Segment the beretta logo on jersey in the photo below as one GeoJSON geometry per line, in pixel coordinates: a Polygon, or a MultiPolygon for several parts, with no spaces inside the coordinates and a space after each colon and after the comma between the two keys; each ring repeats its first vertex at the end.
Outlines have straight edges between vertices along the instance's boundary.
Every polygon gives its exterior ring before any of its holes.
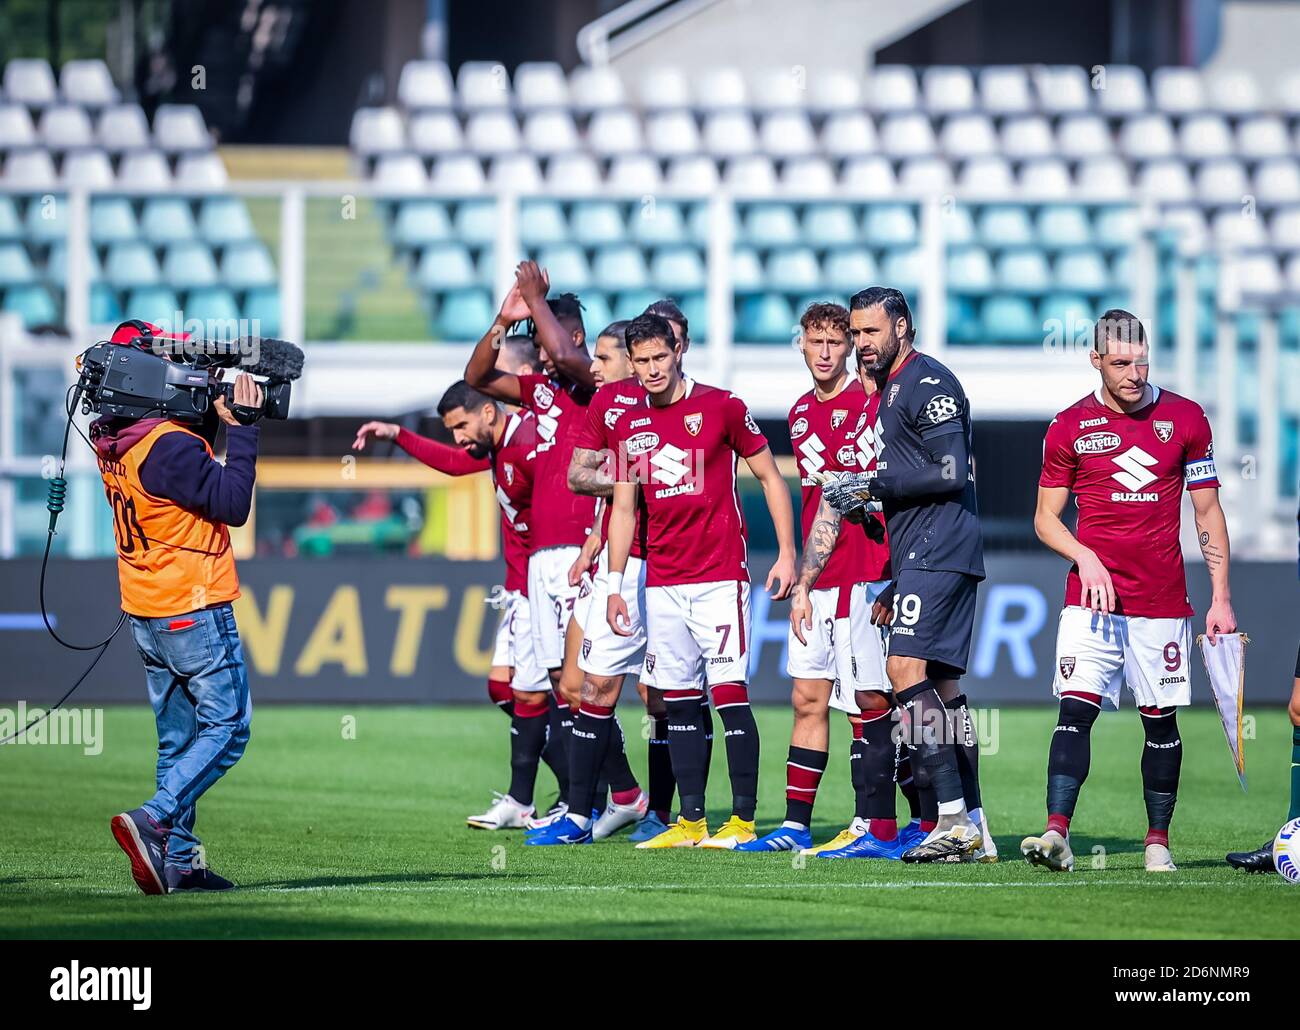
{"type": "Polygon", "coordinates": [[[837,429],[843,424],[847,417],[848,413],[848,409],[834,409],[831,416],[830,425],[833,430],[837,429]]]}
{"type": "Polygon", "coordinates": [[[1062,657],[1059,661],[1059,667],[1063,678],[1068,680],[1071,676],[1074,670],[1077,660],[1073,657],[1062,657]]]}
{"type": "Polygon", "coordinates": [[[1093,432],[1076,439],[1074,446],[1077,454],[1106,454],[1118,449],[1121,444],[1121,438],[1116,432],[1093,432]]]}
{"type": "Polygon", "coordinates": [[[604,418],[604,422],[609,429],[613,429],[623,413],[625,409],[617,407],[611,407],[605,413],[604,418]]]}
{"type": "Polygon", "coordinates": [[[1163,443],[1167,443],[1171,440],[1174,429],[1174,424],[1172,420],[1155,420],[1153,423],[1153,428],[1158,439],[1163,443]]]}
{"type": "Polygon", "coordinates": [[[696,437],[701,432],[703,416],[701,412],[689,414],[684,416],[684,425],[689,434],[696,437]]]}
{"type": "Polygon", "coordinates": [[[797,438],[803,436],[809,428],[809,424],[806,418],[800,417],[792,426],[790,432],[792,438],[797,438]]]}
{"type": "Polygon", "coordinates": [[[660,439],[657,433],[647,432],[637,434],[628,439],[626,447],[628,455],[639,455],[649,452],[659,445],[660,439]]]}
{"type": "Polygon", "coordinates": [[[836,456],[839,463],[846,466],[851,466],[857,463],[857,452],[854,446],[847,445],[840,448],[836,456]]]}
{"type": "Polygon", "coordinates": [[[534,388],[534,403],[537,407],[548,410],[552,407],[555,397],[554,393],[548,385],[540,384],[534,388]]]}

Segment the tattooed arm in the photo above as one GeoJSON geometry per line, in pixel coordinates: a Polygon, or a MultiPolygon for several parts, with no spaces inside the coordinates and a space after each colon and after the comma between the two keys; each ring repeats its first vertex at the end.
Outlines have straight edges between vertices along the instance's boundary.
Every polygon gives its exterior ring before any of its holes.
{"type": "Polygon", "coordinates": [[[807,643],[804,633],[812,628],[812,610],[810,592],[828,561],[838,539],[842,518],[841,514],[832,507],[823,493],[817,512],[805,543],[795,588],[792,597],[790,618],[793,631],[801,643],[807,643]]]}
{"type": "Polygon", "coordinates": [[[577,494],[608,498],[613,496],[614,478],[610,467],[612,463],[607,460],[610,456],[609,452],[575,446],[567,474],[567,481],[570,490],[577,494]]]}
{"type": "Polygon", "coordinates": [[[1220,504],[1216,487],[1190,491],[1194,510],[1199,544],[1212,582],[1212,601],[1206,616],[1206,636],[1213,645],[1218,634],[1235,632],[1237,627],[1230,596],[1229,580],[1230,547],[1226,519],[1220,504]]]}

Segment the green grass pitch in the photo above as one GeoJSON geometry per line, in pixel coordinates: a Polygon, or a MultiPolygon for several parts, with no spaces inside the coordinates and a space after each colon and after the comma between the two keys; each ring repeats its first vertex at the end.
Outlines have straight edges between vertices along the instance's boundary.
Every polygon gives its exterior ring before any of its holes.
{"type": "MultiPolygon", "coordinates": [[[[1058,876],[1027,866],[1017,854],[1020,836],[1041,830],[1046,750],[1055,715],[1051,708],[1000,710],[996,752],[983,761],[985,804],[1003,859],[998,865],[925,866],[697,851],[637,852],[621,838],[581,848],[526,848],[520,834],[471,831],[462,821],[507,784],[507,719],[485,703],[482,707],[264,707],[256,712],[249,752],[201,804],[198,826],[212,867],[242,886],[227,896],[146,897],[138,893],[107,827],[110,815],[143,802],[152,785],[152,717],[143,706],[107,709],[102,755],[86,756],[75,746],[23,745],[0,748],[0,809],[6,816],[0,852],[0,937],[1117,937],[1295,937],[1300,891],[1276,876],[1246,877],[1221,864],[1225,850],[1257,845],[1281,823],[1285,809],[1289,727],[1283,711],[1258,712],[1258,738],[1247,745],[1252,791],[1244,796],[1234,778],[1215,713],[1203,708],[1183,714],[1184,779],[1172,837],[1177,874],[1149,875],[1142,868],[1141,731],[1133,709],[1103,716],[1094,733],[1092,772],[1073,828],[1080,870],[1058,876]],[[344,737],[347,717],[355,718],[355,740],[344,737]]],[[[760,831],[781,819],[790,712],[771,706],[757,713],[763,737],[760,831]]],[[[832,761],[818,800],[815,836],[825,840],[851,816],[846,724],[833,720],[832,761]]],[[[718,746],[711,781],[711,823],[725,817],[726,768],[718,746]]],[[[635,707],[621,709],[635,768],[644,769],[645,751],[635,707]]],[[[539,778],[539,801],[549,802],[554,784],[545,768],[539,778]]]]}

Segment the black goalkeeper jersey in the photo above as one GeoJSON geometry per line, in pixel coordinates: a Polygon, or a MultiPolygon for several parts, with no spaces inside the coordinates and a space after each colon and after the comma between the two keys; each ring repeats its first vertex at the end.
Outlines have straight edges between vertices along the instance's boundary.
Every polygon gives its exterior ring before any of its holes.
{"type": "MultiPolygon", "coordinates": [[[[905,483],[909,471],[935,464],[930,445],[950,433],[964,433],[967,455],[973,455],[973,436],[969,402],[954,373],[933,358],[914,350],[901,367],[884,382],[876,427],[882,448],[877,468],[882,480],[905,483]]],[[[957,572],[984,578],[981,531],[978,517],[972,457],[968,457],[969,478],[962,492],[884,501],[883,508],[890,541],[892,566],[895,573],[904,569],[957,572]]]]}

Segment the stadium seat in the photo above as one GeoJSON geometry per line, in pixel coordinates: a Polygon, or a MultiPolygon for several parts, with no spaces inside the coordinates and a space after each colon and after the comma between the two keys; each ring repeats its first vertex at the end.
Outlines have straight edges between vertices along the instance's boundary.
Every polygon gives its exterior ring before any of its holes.
{"type": "Polygon", "coordinates": [[[201,202],[198,224],[198,234],[212,245],[219,245],[253,239],[255,235],[247,207],[242,199],[233,197],[208,197],[201,202]]]}
{"type": "Polygon", "coordinates": [[[853,112],[860,109],[862,101],[862,92],[860,80],[853,73],[840,69],[813,69],[808,72],[807,89],[807,103],[810,110],[819,114],[833,114],[839,112],[853,112]]]}
{"type": "Polygon", "coordinates": [[[188,202],[179,198],[156,198],[145,201],[140,223],[141,233],[146,240],[156,246],[193,239],[196,235],[196,227],[188,202]]]}
{"type": "Polygon", "coordinates": [[[946,298],[947,336],[949,342],[960,344],[968,344],[981,342],[983,338],[983,328],[979,314],[979,305],[976,298],[965,294],[949,293],[946,298]]]}
{"type": "Polygon", "coordinates": [[[1237,160],[1227,158],[1207,161],[1199,168],[1195,177],[1196,192],[1198,199],[1207,204],[1240,204],[1249,190],[1248,180],[1243,166],[1237,160]]]}
{"type": "Polygon", "coordinates": [[[128,294],[124,311],[125,316],[152,322],[173,322],[181,312],[181,306],[175,292],[169,288],[158,286],[153,286],[133,290],[128,294]]]}
{"type": "Polygon", "coordinates": [[[1049,289],[1052,283],[1050,268],[1043,252],[1035,248],[1015,248],[1003,252],[996,260],[996,277],[1000,288],[1009,291],[1027,293],[1041,293],[1049,289]]]}
{"type": "Polygon", "coordinates": [[[1104,119],[1099,116],[1090,114],[1077,114],[1063,118],[1057,130],[1057,148],[1061,155],[1069,159],[1081,159],[1105,156],[1113,151],[1113,143],[1109,129],[1104,119]]]}
{"type": "Polygon", "coordinates": [[[641,123],[634,113],[624,109],[611,109],[596,112],[592,117],[587,129],[587,142],[593,153],[602,156],[610,156],[640,152],[646,144],[643,139],[641,123]]]}
{"type": "Polygon", "coordinates": [[[869,75],[865,98],[869,109],[879,112],[914,111],[918,106],[919,97],[915,73],[911,67],[900,65],[878,65],[869,75]]]}
{"type": "Polygon", "coordinates": [[[44,245],[67,238],[68,204],[60,197],[42,197],[31,199],[28,204],[24,221],[25,234],[29,242],[44,245]]]}
{"type": "Polygon", "coordinates": [[[537,160],[531,153],[513,153],[500,156],[492,160],[487,179],[489,186],[496,190],[508,190],[526,193],[541,191],[543,182],[543,177],[537,160]]]}
{"type": "Polygon", "coordinates": [[[694,107],[704,112],[748,110],[748,92],[743,74],[738,68],[726,65],[708,65],[697,77],[693,94],[694,107]]]}
{"type": "Polygon", "coordinates": [[[582,313],[589,340],[594,341],[601,330],[615,320],[605,294],[600,292],[589,291],[582,296],[583,313],[582,313]]]}
{"type": "Polygon", "coordinates": [[[421,253],[415,272],[415,282],[425,290],[449,290],[470,288],[476,285],[476,274],[468,250],[458,243],[441,243],[425,248],[421,253]]]}
{"type": "Polygon", "coordinates": [[[786,111],[768,114],[762,118],[759,131],[760,149],[776,159],[807,156],[816,152],[817,142],[810,121],[802,111],[786,111]]]}
{"type": "Polygon", "coordinates": [[[93,128],[89,117],[83,108],[69,105],[57,105],[45,109],[41,115],[38,124],[38,134],[43,145],[51,150],[60,151],[90,146],[93,141],[93,128]]]}
{"type": "Polygon", "coordinates": [[[423,162],[415,154],[405,153],[401,154],[386,154],[377,159],[371,178],[371,183],[380,191],[396,193],[424,191],[430,183],[423,162]]]}
{"type": "Polygon", "coordinates": [[[644,312],[647,307],[659,299],[661,295],[653,290],[646,289],[626,292],[618,294],[614,299],[612,313],[614,319],[631,319],[644,312]]]}
{"type": "Polygon", "coordinates": [[[691,204],[687,217],[690,239],[706,247],[711,239],[715,216],[729,222],[728,231],[729,237],[734,240],[741,236],[734,205],[728,204],[715,207],[707,202],[691,204]]]}
{"type": "Polygon", "coordinates": [[[36,278],[34,268],[25,248],[19,243],[0,244],[0,287],[6,287],[34,282],[36,278]]]}
{"type": "Polygon", "coordinates": [[[54,165],[49,153],[43,150],[10,151],[4,161],[3,172],[0,176],[0,186],[21,191],[44,191],[54,188],[57,182],[57,177],[54,165]]]}
{"type": "Polygon", "coordinates": [[[206,151],[212,147],[212,141],[202,114],[198,107],[190,104],[161,104],[154,113],[153,133],[156,146],[166,153],[175,154],[206,151]]]}
{"type": "Polygon", "coordinates": [[[651,67],[643,73],[638,86],[638,96],[641,107],[648,111],[691,108],[693,104],[688,81],[681,69],[673,66],[651,67]]]}
{"type": "Polygon", "coordinates": [[[513,114],[504,109],[479,111],[469,116],[465,128],[465,140],[467,148],[481,155],[490,156],[513,153],[520,150],[522,142],[518,127],[513,114]]]}
{"type": "Polygon", "coordinates": [[[781,191],[790,196],[805,198],[829,196],[836,188],[835,177],[830,164],[821,157],[810,156],[786,161],[779,176],[779,184],[781,191]]]}
{"type": "Polygon", "coordinates": [[[939,136],[939,148],[950,157],[961,159],[989,155],[996,152],[998,144],[991,120],[983,114],[971,113],[948,118],[939,136]]]}
{"type": "Polygon", "coordinates": [[[771,68],[757,71],[751,76],[749,91],[751,105],[756,111],[763,112],[797,110],[805,106],[806,80],[795,76],[793,69],[771,68]]]}
{"type": "Polygon", "coordinates": [[[574,153],[556,157],[550,161],[546,174],[546,180],[549,187],[557,192],[574,193],[598,193],[601,187],[600,170],[593,158],[585,153],[574,153]]]}
{"type": "Polygon", "coordinates": [[[576,125],[568,111],[546,110],[528,115],[525,120],[523,134],[525,148],[533,153],[545,157],[557,154],[570,153],[581,148],[576,125]]]}
{"type": "Polygon", "coordinates": [[[440,110],[419,113],[412,116],[408,124],[410,146],[417,154],[435,156],[460,151],[464,146],[464,138],[459,121],[451,111],[440,110]]]}
{"type": "Polygon", "coordinates": [[[848,159],[841,170],[840,179],[841,188],[851,193],[873,196],[889,196],[895,192],[897,185],[892,166],[888,159],[876,155],[848,159]]]}
{"type": "Polygon", "coordinates": [[[884,280],[904,291],[914,291],[918,289],[924,277],[924,254],[920,247],[909,250],[893,250],[886,252],[881,268],[881,275],[884,280]]]}
{"type": "Polygon", "coordinates": [[[109,285],[102,283],[92,283],[90,288],[88,317],[91,324],[98,326],[118,324],[124,318],[117,294],[109,285]]]}
{"type": "Polygon", "coordinates": [[[1074,189],[1065,162],[1057,159],[1039,159],[1026,162],[1021,168],[1018,183],[1018,187],[1024,197],[1031,199],[1044,200],[1068,197],[1074,189]]]}
{"type": "Polygon", "coordinates": [[[1202,114],[1185,119],[1180,126],[1178,137],[1180,153],[1193,160],[1201,160],[1220,157],[1231,154],[1233,149],[1233,139],[1225,119],[1217,114],[1202,114]]]}
{"type": "MultiPolygon", "coordinates": [[[[428,189],[434,193],[454,195],[477,192],[484,187],[484,179],[482,167],[477,159],[468,154],[447,155],[434,161],[432,174],[428,181],[428,189]]],[[[423,188],[423,165],[420,164],[420,181],[414,184],[412,188],[423,188]]]]}
{"type": "Polygon", "coordinates": [[[548,199],[528,198],[519,207],[519,239],[525,245],[531,247],[566,242],[568,235],[567,221],[559,203],[548,199]]]}
{"type": "Polygon", "coordinates": [[[124,153],[118,169],[118,181],[131,183],[133,188],[150,191],[164,191],[170,189],[172,182],[172,175],[166,158],[158,151],[143,150],[124,153]]]}
{"type": "Polygon", "coordinates": [[[628,225],[634,239],[645,245],[678,244],[686,235],[685,223],[680,205],[670,200],[658,200],[638,205],[633,209],[628,225]]]}
{"type": "Polygon", "coordinates": [[[965,163],[958,178],[957,188],[966,195],[990,199],[1011,195],[1016,190],[1010,164],[1000,156],[991,155],[970,160],[965,163]]]}
{"type": "Polygon", "coordinates": [[[1119,131],[1118,148],[1122,154],[1132,161],[1143,161],[1171,157],[1175,151],[1175,137],[1168,118],[1159,111],[1128,118],[1119,131]]]}
{"type": "MultiPolygon", "coordinates": [[[[623,154],[614,158],[609,167],[605,182],[607,188],[612,192],[624,192],[634,194],[654,193],[662,187],[662,179],[658,162],[647,154],[623,154]]],[[[709,167],[713,168],[712,162],[705,159],[708,163],[709,167]]],[[[713,169],[715,177],[717,169],[713,169]]]]}
{"type": "Polygon", "coordinates": [[[809,244],[818,248],[853,244],[858,242],[858,228],[852,209],[846,204],[833,203],[808,205],[802,220],[802,237],[809,244]]]}
{"type": "Polygon", "coordinates": [[[448,110],[455,104],[455,92],[449,69],[445,62],[434,60],[412,60],[403,65],[398,81],[397,96],[399,103],[410,112],[425,109],[448,110]]]}
{"type": "Polygon", "coordinates": [[[693,115],[688,110],[664,110],[650,115],[646,122],[646,142],[651,152],[665,158],[699,153],[700,149],[700,134],[693,115]]]}
{"type": "Polygon", "coordinates": [[[1025,297],[994,294],[983,301],[981,312],[981,340],[987,344],[1005,342],[1018,344],[1043,338],[1044,327],[1036,316],[1031,302],[1025,297]]]}
{"type": "Polygon", "coordinates": [[[774,193],[776,186],[776,176],[770,159],[763,155],[751,155],[729,161],[724,169],[723,180],[728,187],[742,194],[760,195],[774,193]]]}
{"type": "Polygon", "coordinates": [[[1221,248],[1229,250],[1262,248],[1267,245],[1267,237],[1259,219],[1243,217],[1241,207],[1237,205],[1217,212],[1212,216],[1210,224],[1210,233],[1215,243],[1221,248]]]}
{"type": "Polygon", "coordinates": [[[1276,83],[1276,95],[1280,112],[1289,116],[1300,115],[1300,70],[1293,70],[1281,72],[1276,83]]]}
{"type": "Polygon", "coordinates": [[[701,291],[684,295],[680,299],[680,308],[688,323],[689,336],[692,341],[708,342],[709,338],[709,309],[707,295],[701,291]]]}
{"type": "Polygon", "coordinates": [[[1104,199],[1130,198],[1132,193],[1128,164],[1118,157],[1101,157],[1081,161],[1076,172],[1076,188],[1081,195],[1093,198],[1104,199]]]}
{"type": "Polygon", "coordinates": [[[100,114],[96,127],[96,138],[99,145],[110,153],[118,153],[149,148],[151,139],[148,122],[142,109],[136,103],[108,107],[100,114]]]}
{"type": "Polygon", "coordinates": [[[1155,70],[1151,78],[1152,103],[1155,108],[1166,113],[1180,115],[1191,114],[1204,110],[1206,106],[1202,82],[1198,69],[1186,67],[1163,67],[1155,70]]]}
{"type": "Polygon", "coordinates": [[[1257,81],[1249,70],[1224,68],[1209,74],[1205,81],[1207,106],[1214,111],[1234,117],[1239,117],[1255,113],[1264,106],[1257,81]]]}
{"type": "Polygon", "coordinates": [[[351,124],[349,142],[350,149],[363,157],[402,152],[406,145],[404,127],[400,113],[395,108],[358,108],[354,113],[351,124]]]}
{"type": "Polygon", "coordinates": [[[1237,263],[1237,280],[1243,292],[1258,295],[1274,294],[1282,291],[1284,283],[1276,257],[1269,253],[1255,253],[1240,256],[1237,263]]]}
{"type": "Polygon", "coordinates": [[[970,205],[963,204],[953,205],[944,205],[941,211],[941,229],[945,242],[951,245],[974,243],[977,239],[970,205]]]}
{"type": "MultiPolygon", "coordinates": [[[[581,248],[566,244],[545,247],[538,253],[537,262],[548,271],[552,289],[556,292],[582,292],[593,284],[592,274],[586,256],[581,248]]],[[[644,271],[644,266],[639,249],[629,247],[620,249],[634,255],[644,271]]],[[[599,266],[602,255],[598,255],[597,260],[599,266]]],[[[599,285],[607,285],[602,278],[599,285]]]]}
{"type": "Polygon", "coordinates": [[[863,288],[867,284],[877,281],[879,277],[876,262],[871,252],[863,247],[832,250],[827,256],[823,264],[823,282],[826,288],[845,295],[849,295],[863,288]]]}
{"type": "Polygon", "coordinates": [[[610,201],[590,200],[575,202],[570,215],[570,230],[575,241],[589,247],[621,242],[625,239],[626,229],[618,204],[610,201]]]}
{"type": "Polygon", "coordinates": [[[453,239],[451,221],[446,206],[438,201],[412,200],[401,203],[398,207],[392,231],[393,240],[398,246],[418,248],[426,244],[453,239]]]}
{"type": "Polygon", "coordinates": [[[14,200],[8,196],[0,194],[0,242],[6,242],[23,239],[23,230],[17,207],[14,200]]]}
{"type": "Polygon", "coordinates": [[[821,288],[821,272],[816,256],[810,247],[797,247],[773,251],[766,260],[765,281],[768,289],[789,292],[802,292],[821,288]]]}
{"type": "Polygon", "coordinates": [[[0,151],[9,151],[34,146],[37,141],[35,126],[28,111],[19,104],[1,104],[0,109],[0,151]]]}
{"type": "MultiPolygon", "coordinates": [[[[1283,208],[1276,211],[1269,220],[1269,234],[1273,245],[1281,249],[1300,252],[1300,206],[1283,208]]],[[[0,208],[0,222],[3,222],[2,208],[0,208]]],[[[0,232],[1,239],[4,233],[0,232]]]]}
{"type": "Polygon", "coordinates": [[[577,67],[569,75],[569,94],[573,108],[580,113],[586,113],[605,110],[623,106],[627,102],[622,80],[611,66],[591,67],[586,65],[577,67]]]}
{"type": "Polygon", "coordinates": [[[793,339],[797,328],[797,318],[788,300],[779,294],[764,293],[742,299],[733,333],[736,340],[760,342],[785,342],[793,339]]]}
{"type": "Polygon", "coordinates": [[[137,241],[124,241],[111,245],[105,263],[105,278],[116,289],[129,289],[156,285],[159,280],[159,269],[153,250],[147,244],[137,241]]]}
{"type": "Polygon", "coordinates": [[[843,158],[874,153],[879,145],[874,124],[867,115],[860,111],[841,111],[829,115],[823,125],[820,136],[820,148],[827,155],[834,158],[843,158]]]}
{"type": "Polygon", "coordinates": [[[922,90],[925,107],[934,115],[949,115],[970,111],[975,105],[975,85],[970,71],[963,66],[928,66],[922,73],[922,90]]]}
{"type": "Polygon", "coordinates": [[[1097,90],[1098,108],[1108,116],[1124,116],[1144,111],[1148,105],[1148,95],[1146,79],[1140,68],[1126,65],[1106,65],[1102,89],[1097,90]]]}
{"type": "Polygon", "coordinates": [[[652,258],[650,268],[650,281],[657,287],[671,294],[687,293],[704,289],[706,284],[706,271],[700,254],[695,248],[687,246],[672,246],[656,251],[652,258]]]}
{"type": "Polygon", "coordinates": [[[1252,160],[1280,157],[1287,155],[1290,151],[1285,124],[1282,119],[1272,115],[1260,115],[1242,120],[1238,125],[1236,131],[1236,150],[1243,159],[1252,160]]]}
{"type": "Polygon", "coordinates": [[[474,200],[464,202],[458,205],[454,216],[455,236],[461,243],[473,246],[489,244],[495,241],[497,224],[496,203],[492,200],[474,200]]]}
{"type": "Polygon", "coordinates": [[[979,106],[988,113],[1001,116],[1025,114],[1033,110],[1034,103],[1025,69],[1018,66],[987,66],[978,72],[979,96],[979,106]]]}
{"type": "Polygon", "coordinates": [[[1063,253],[1055,261],[1054,282],[1057,287],[1063,289],[1071,289],[1092,294],[1100,294],[1111,286],[1110,274],[1102,257],[1094,250],[1076,250],[1063,253]]]}
{"type": "Polygon", "coordinates": [[[936,152],[936,143],[930,121],[925,115],[917,113],[891,115],[882,121],[880,127],[880,139],[883,150],[888,154],[895,157],[910,157],[927,156],[936,152]]]}
{"type": "Polygon", "coordinates": [[[1088,110],[1091,106],[1092,92],[1087,74],[1081,66],[1043,66],[1035,69],[1035,86],[1041,109],[1048,114],[1061,115],[1088,110]]]}
{"type": "Polygon", "coordinates": [[[994,283],[993,267],[987,252],[982,247],[968,246],[957,246],[949,250],[947,260],[947,284],[950,289],[959,293],[981,294],[991,289],[994,283]]]}
{"type": "Polygon", "coordinates": [[[54,75],[48,62],[40,58],[12,58],[5,64],[3,83],[5,96],[11,101],[23,104],[30,108],[43,108],[56,103],[58,98],[54,75]]]}
{"type": "Polygon", "coordinates": [[[1284,276],[1288,291],[1294,293],[1300,293],[1300,256],[1293,255],[1284,260],[1284,276]]]}
{"type": "Polygon", "coordinates": [[[1294,202],[1300,199],[1300,170],[1293,159],[1271,159],[1261,162],[1256,168],[1253,183],[1253,192],[1260,202],[1269,204],[1294,202]]]}
{"type": "MultiPolygon", "coordinates": [[[[52,243],[45,265],[44,278],[48,281],[61,287],[67,284],[67,268],[68,260],[66,240],[59,240],[52,243]]],[[[92,283],[102,278],[102,268],[94,246],[87,248],[88,268],[88,278],[92,283]]]]}
{"type": "Polygon", "coordinates": [[[702,137],[705,151],[717,158],[729,158],[752,154],[758,149],[757,138],[752,119],[746,111],[727,111],[711,114],[705,119],[702,137]]]}
{"type": "Polygon", "coordinates": [[[241,316],[240,310],[233,295],[230,290],[218,287],[192,289],[187,295],[184,309],[187,317],[197,318],[207,322],[214,322],[232,324],[238,322],[241,316]]]}
{"type": "Polygon", "coordinates": [[[466,110],[471,112],[489,109],[506,109],[511,100],[511,87],[509,73],[501,63],[485,61],[465,61],[457,73],[457,91],[460,104],[466,110]]]}
{"type": "Polygon", "coordinates": [[[1001,149],[1008,157],[1022,159],[1029,158],[1048,157],[1056,154],[1056,144],[1052,134],[1049,122],[1041,116],[1034,115],[1008,119],[1003,125],[1001,133],[1001,149]]]}
{"type": "Polygon", "coordinates": [[[1036,220],[1037,238],[1042,245],[1049,248],[1076,247],[1088,245],[1091,241],[1091,229],[1086,212],[1080,207],[1073,205],[1047,205],[1040,210],[1036,220]]]}
{"type": "Polygon", "coordinates": [[[903,193],[913,195],[928,195],[943,194],[952,190],[953,182],[950,167],[946,160],[936,157],[911,159],[904,162],[899,172],[899,187],[903,193]]]}
{"type": "Polygon", "coordinates": [[[523,62],[517,66],[514,78],[515,101],[520,110],[526,112],[567,109],[569,105],[569,87],[562,67],[556,62],[523,62]]]}
{"type": "MultiPolygon", "coordinates": [[[[617,245],[597,251],[591,272],[587,272],[584,257],[582,261],[582,275],[587,278],[581,281],[593,280],[599,288],[608,291],[628,291],[649,288],[649,277],[641,248],[630,245],[617,245]]],[[[564,278],[564,282],[573,282],[571,278],[564,278]]],[[[552,281],[556,276],[552,270],[552,281]]],[[[584,288],[574,285],[574,289],[584,288]]]]}
{"type": "Polygon", "coordinates": [[[168,285],[180,291],[216,285],[217,279],[216,265],[207,246],[200,242],[189,241],[174,244],[167,248],[163,261],[162,276],[168,285]]]}
{"type": "Polygon", "coordinates": [[[1041,333],[1055,322],[1063,329],[1067,339],[1077,338],[1082,327],[1090,325],[1094,322],[1096,312],[1085,296],[1068,293],[1053,293],[1045,297],[1039,305],[1037,313],[1041,333]]]}
{"type": "Polygon", "coordinates": [[[11,287],[5,291],[3,307],[6,311],[17,313],[28,330],[56,323],[59,319],[58,309],[53,300],[48,289],[44,285],[31,284],[11,287]]]}
{"type": "Polygon", "coordinates": [[[1198,206],[1188,205],[1166,208],[1162,212],[1161,227],[1169,231],[1183,243],[1189,246],[1200,248],[1209,237],[1209,229],[1205,216],[1198,206]]]}
{"type": "Polygon", "coordinates": [[[277,279],[276,271],[269,252],[262,242],[256,240],[230,244],[224,251],[221,260],[221,280],[235,291],[273,285],[277,279]]]}
{"type": "Polygon", "coordinates": [[[1096,245],[1104,249],[1130,246],[1138,240],[1140,233],[1141,217],[1137,208],[1130,206],[1105,207],[1097,211],[1094,236],[1096,245]]]}
{"type": "Polygon", "coordinates": [[[737,293],[752,293],[762,289],[764,277],[761,263],[755,250],[749,247],[739,246],[734,248],[730,268],[733,290],[737,293]]]}
{"type": "Polygon", "coordinates": [[[918,242],[919,234],[916,216],[910,206],[898,204],[874,204],[868,206],[865,213],[862,238],[873,246],[882,247],[907,246],[918,242]]]}
{"type": "Polygon", "coordinates": [[[114,177],[110,161],[104,152],[96,149],[74,152],[65,156],[61,171],[61,180],[66,186],[90,189],[108,189],[114,185],[114,177]]]}
{"type": "Polygon", "coordinates": [[[436,334],[444,340],[471,341],[482,335],[485,326],[490,325],[495,314],[489,293],[484,289],[464,289],[449,292],[443,299],[436,323],[436,334]]]}
{"type": "Polygon", "coordinates": [[[65,102],[89,109],[99,109],[118,102],[121,95],[113,82],[107,66],[102,59],[79,59],[64,62],[59,75],[60,92],[65,102]]]}
{"type": "Polygon", "coordinates": [[[134,213],[129,200],[119,197],[92,198],[90,209],[90,239],[97,244],[105,244],[133,240],[138,237],[139,231],[134,213]]]}

